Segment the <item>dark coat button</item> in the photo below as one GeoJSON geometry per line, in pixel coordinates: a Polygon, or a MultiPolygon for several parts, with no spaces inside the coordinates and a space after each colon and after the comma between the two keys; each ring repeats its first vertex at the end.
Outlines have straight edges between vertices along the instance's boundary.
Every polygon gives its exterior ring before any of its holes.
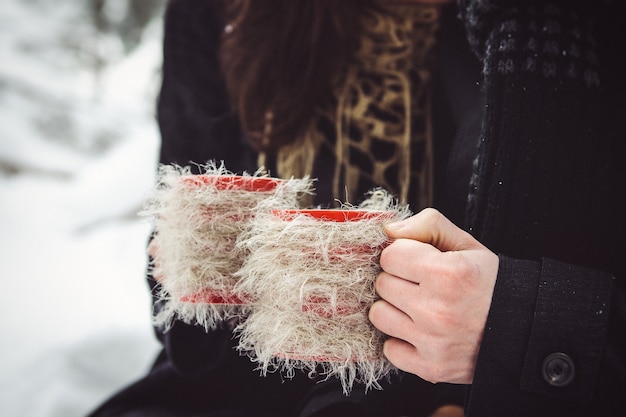
{"type": "Polygon", "coordinates": [[[551,385],[557,387],[564,387],[571,383],[575,376],[575,368],[573,360],[567,354],[558,352],[560,353],[553,353],[547,356],[543,362],[542,369],[542,375],[546,382],[551,385]]]}

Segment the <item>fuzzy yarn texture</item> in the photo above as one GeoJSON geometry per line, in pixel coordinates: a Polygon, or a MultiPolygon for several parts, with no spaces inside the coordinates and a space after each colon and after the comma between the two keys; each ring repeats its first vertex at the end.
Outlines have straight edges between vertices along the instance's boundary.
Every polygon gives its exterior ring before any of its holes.
{"type": "Polygon", "coordinates": [[[246,300],[234,296],[233,289],[238,279],[235,275],[248,255],[248,249],[243,245],[236,245],[240,234],[248,232],[261,202],[266,202],[265,207],[292,209],[298,207],[298,198],[312,191],[311,181],[307,178],[282,180],[269,177],[258,172],[253,175],[236,176],[221,165],[211,162],[202,167],[203,175],[192,175],[190,167],[166,165],[159,168],[157,185],[141,214],[152,218],[155,232],[152,245],[156,254],[151,272],[161,285],[158,296],[164,306],[154,318],[155,324],[169,326],[174,319],[203,326],[207,329],[215,328],[224,320],[246,313],[248,308],[246,300]]]}
{"type": "Polygon", "coordinates": [[[258,364],[262,374],[279,370],[288,377],[298,370],[327,377],[336,376],[341,381],[344,392],[348,393],[355,382],[363,383],[367,388],[380,388],[378,381],[388,375],[394,368],[381,353],[385,336],[368,321],[368,309],[377,298],[374,287],[375,278],[380,271],[379,260],[380,253],[389,240],[383,229],[384,224],[406,218],[411,214],[407,207],[398,205],[388,193],[380,189],[374,191],[359,207],[345,207],[341,210],[261,210],[251,221],[252,227],[242,234],[238,248],[250,254],[237,273],[239,280],[235,289],[240,295],[255,294],[256,300],[250,314],[236,329],[239,339],[239,350],[247,354],[258,364]]]}

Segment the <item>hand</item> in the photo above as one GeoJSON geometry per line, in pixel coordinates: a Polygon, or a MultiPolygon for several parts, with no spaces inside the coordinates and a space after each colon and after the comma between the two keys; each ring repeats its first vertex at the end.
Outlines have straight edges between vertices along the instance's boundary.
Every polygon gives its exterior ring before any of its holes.
{"type": "Polygon", "coordinates": [[[163,277],[158,266],[159,248],[157,241],[157,237],[155,235],[150,241],[147,250],[147,254],[149,255],[150,263],[150,269],[152,277],[158,282],[163,282],[163,277]]]}
{"type": "Polygon", "coordinates": [[[430,382],[443,382],[468,384],[472,382],[477,357],[498,271],[498,257],[470,235],[456,226],[435,209],[426,209],[408,219],[388,226],[386,232],[394,241],[382,252],[380,262],[383,271],[378,275],[375,286],[377,292],[382,299],[374,303],[369,312],[369,318],[375,327],[391,337],[385,342],[383,352],[390,362],[400,369],[417,375],[430,382]]]}

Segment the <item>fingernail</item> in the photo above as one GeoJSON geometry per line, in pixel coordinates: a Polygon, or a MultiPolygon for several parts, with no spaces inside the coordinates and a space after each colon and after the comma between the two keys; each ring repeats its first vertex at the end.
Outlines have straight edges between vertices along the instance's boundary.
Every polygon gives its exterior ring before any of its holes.
{"type": "Polygon", "coordinates": [[[403,228],[404,226],[404,222],[400,221],[395,221],[397,222],[393,222],[386,225],[385,226],[386,229],[391,232],[396,232],[403,228]]]}

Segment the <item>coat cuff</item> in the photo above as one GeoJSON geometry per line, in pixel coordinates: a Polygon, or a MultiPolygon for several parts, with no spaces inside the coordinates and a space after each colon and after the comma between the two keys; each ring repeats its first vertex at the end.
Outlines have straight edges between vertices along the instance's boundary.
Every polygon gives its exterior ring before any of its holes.
{"type": "Polygon", "coordinates": [[[608,274],[547,259],[540,261],[521,260],[500,256],[500,268],[477,362],[473,383],[469,391],[466,408],[467,415],[517,415],[519,410],[540,412],[551,405],[568,409],[563,399],[575,410],[576,404],[589,402],[593,396],[597,373],[605,341],[613,278],[608,274]]]}
{"type": "Polygon", "coordinates": [[[605,342],[613,280],[610,275],[596,271],[544,258],[542,265],[533,324],[522,373],[521,386],[523,390],[588,403],[592,398],[600,362],[605,342]]]}

